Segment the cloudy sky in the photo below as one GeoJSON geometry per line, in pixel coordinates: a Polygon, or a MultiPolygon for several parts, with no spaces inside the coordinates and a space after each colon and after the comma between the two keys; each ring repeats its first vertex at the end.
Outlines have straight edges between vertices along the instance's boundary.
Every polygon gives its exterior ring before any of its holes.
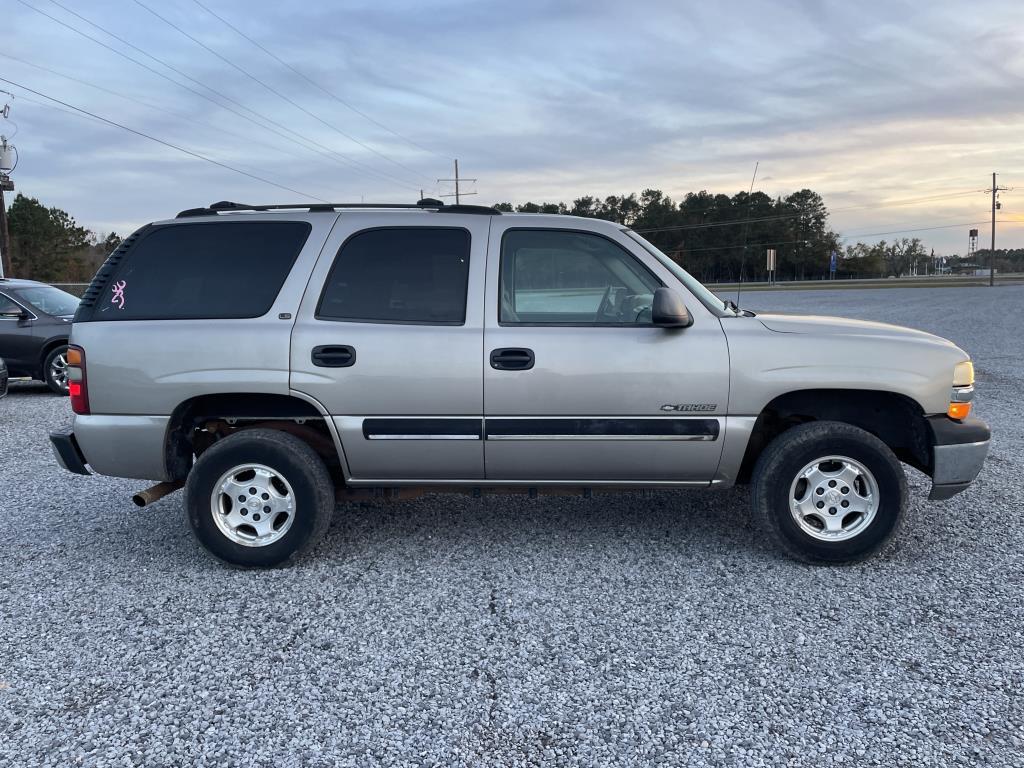
{"type": "Polygon", "coordinates": [[[824,195],[836,230],[852,239],[880,240],[874,233],[937,227],[914,233],[940,252],[963,252],[971,223],[988,222],[991,173],[1013,190],[1003,193],[997,246],[1024,247],[1024,3],[1019,0],[804,2],[662,2],[425,0],[299,3],[246,0],[4,0],[6,37],[0,63],[0,88],[13,92],[10,117],[0,127],[19,149],[18,190],[65,209],[94,231],[126,231],[186,208],[222,199],[262,202],[324,200],[415,201],[420,189],[435,195],[455,156],[479,194],[466,202],[562,200],[659,188],[676,197],[701,189],[732,194],[748,186],[755,161],[760,161],[758,189],[776,196],[808,186],[824,195]],[[26,87],[251,175],[245,176],[61,107],[26,87]]]}

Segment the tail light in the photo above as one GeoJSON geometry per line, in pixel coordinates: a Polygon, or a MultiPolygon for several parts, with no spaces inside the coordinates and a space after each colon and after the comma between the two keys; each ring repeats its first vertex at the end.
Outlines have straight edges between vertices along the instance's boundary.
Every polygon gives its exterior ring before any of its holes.
{"type": "Polygon", "coordinates": [[[88,415],[90,412],[86,372],[86,359],[84,350],[80,347],[75,345],[69,345],[67,353],[69,384],[69,394],[73,413],[80,415],[88,415]]]}

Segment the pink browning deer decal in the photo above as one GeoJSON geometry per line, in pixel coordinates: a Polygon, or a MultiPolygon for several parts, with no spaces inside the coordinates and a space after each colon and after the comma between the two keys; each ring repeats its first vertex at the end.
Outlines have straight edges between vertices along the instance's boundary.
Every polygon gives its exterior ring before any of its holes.
{"type": "Polygon", "coordinates": [[[122,280],[115,283],[113,287],[113,294],[110,303],[117,304],[119,309],[124,309],[125,300],[124,291],[126,287],[126,281],[122,280]]]}

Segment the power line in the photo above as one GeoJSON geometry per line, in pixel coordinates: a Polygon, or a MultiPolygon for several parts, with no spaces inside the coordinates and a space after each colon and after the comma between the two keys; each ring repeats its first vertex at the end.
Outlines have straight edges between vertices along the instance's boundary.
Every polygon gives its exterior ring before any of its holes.
{"type": "Polygon", "coordinates": [[[959,224],[953,224],[932,226],[897,230],[881,232],[863,233],[855,233],[838,238],[841,240],[847,240],[856,237],[869,237],[927,231],[942,229],[972,226],[987,223],[984,221],[979,222],[971,222],[959,224]]]}
{"type": "MultiPolygon", "coordinates": [[[[49,0],[52,4],[56,5],[75,17],[135,50],[172,71],[251,114],[259,120],[258,124],[291,141],[299,143],[280,132],[263,124],[269,123],[306,143],[301,145],[308,150],[347,165],[353,170],[365,174],[371,174],[400,184],[409,189],[413,189],[404,182],[390,175],[376,170],[369,166],[332,149],[250,108],[228,95],[211,87],[127,40],[90,20],[56,0],[49,0]]],[[[216,105],[252,122],[252,120],[231,109],[145,65],[52,16],[30,5],[24,0],[18,0],[23,4],[75,32],[82,35],[112,51],[205,99],[216,105]]]]}
{"type": "Polygon", "coordinates": [[[633,230],[639,233],[649,233],[684,230],[704,229],[715,228],[745,224],[766,222],[798,218],[806,214],[802,212],[797,213],[755,218],[740,219],[720,222],[714,222],[699,224],[682,225],[656,228],[651,228],[639,229],[633,230]]]}
{"type": "MultiPolygon", "coordinates": [[[[281,146],[272,144],[240,134],[212,124],[197,120],[188,114],[171,110],[135,96],[128,95],[35,63],[0,51],[0,56],[44,72],[116,97],[135,104],[139,104],[152,110],[192,124],[206,127],[217,132],[240,140],[254,143],[279,152],[283,152],[300,159],[300,155],[281,146]]],[[[54,109],[60,109],[36,100],[32,103],[44,105],[54,109]]],[[[66,110],[61,110],[73,114],[66,110]]]]}
{"type": "MultiPolygon", "coordinates": [[[[980,222],[971,222],[964,224],[954,224],[871,233],[857,233],[838,238],[841,242],[856,237],[865,237],[907,233],[940,229],[970,226],[987,223],[985,220],[980,222]]],[[[730,250],[742,247],[742,244],[735,244],[728,245],[695,248],[685,248],[678,249],[687,254],[718,250],[730,250]]],[[[760,247],[780,245],[808,244],[809,240],[805,239],[785,241],[759,242],[752,245],[756,247],[760,247]]],[[[1024,221],[1020,222],[1001,220],[996,223],[1019,224],[1024,224],[1024,221]]],[[[639,233],[641,230],[631,230],[639,233]]]]}
{"type": "MultiPolygon", "coordinates": [[[[394,177],[379,172],[289,128],[276,121],[253,110],[227,95],[188,75],[172,65],[150,54],[137,46],[54,0],[49,1],[116,40],[223,99],[238,106],[254,116],[255,120],[195,89],[170,77],[139,60],[23,0],[17,0],[21,4],[73,32],[175,85],[241,118],[247,122],[269,131],[309,151],[333,161],[351,171],[395,181],[394,177]]],[[[402,188],[415,189],[401,181],[402,188]]]]}
{"type": "Polygon", "coordinates": [[[61,100],[8,79],[0,77],[0,82],[4,82],[109,125],[120,128],[131,133],[203,161],[210,163],[219,167],[290,192],[322,202],[328,202],[318,197],[238,168],[132,128],[61,100]]]}
{"type": "MultiPolygon", "coordinates": [[[[793,214],[782,214],[756,218],[725,221],[654,228],[649,228],[634,230],[640,233],[648,233],[670,231],[704,229],[732,226],[741,224],[777,221],[801,217],[806,215],[806,209],[799,209],[793,214]]],[[[827,215],[851,210],[870,209],[880,209],[918,203],[930,202],[935,200],[976,194],[979,190],[969,190],[954,193],[890,202],[847,207],[827,210],[827,215]]],[[[725,212],[727,209],[715,207],[694,211],[680,209],[679,213],[688,215],[716,210],[725,212]]],[[[980,190],[986,193],[990,190],[980,190]]]]}
{"type": "Polygon", "coordinates": [[[228,21],[199,0],[192,1],[207,13],[220,21],[240,36],[262,51],[268,56],[276,61],[317,89],[370,122],[423,152],[448,160],[444,155],[425,147],[375,119],[315,81],[228,21]]]}
{"type": "MultiPolygon", "coordinates": [[[[734,244],[730,245],[705,247],[691,249],[689,248],[673,249],[686,254],[718,250],[734,250],[742,247],[742,244],[734,244]]],[[[752,247],[759,247],[785,245],[807,244],[808,240],[792,240],[788,241],[759,242],[752,244],[752,247]]]]}
{"type": "MultiPolygon", "coordinates": [[[[179,87],[210,102],[216,106],[230,111],[250,123],[254,123],[253,119],[219,103],[205,94],[177,81],[163,73],[113,47],[54,16],[53,16],[23,0],[17,0],[23,5],[75,33],[116,54],[179,87]]],[[[121,37],[84,17],[55,0],[49,1],[119,42],[141,53],[161,65],[226,100],[233,103],[257,117],[263,117],[244,105],[190,77],[185,73],[142,49],[121,37]]],[[[288,139],[283,133],[278,135],[288,139]]]]}
{"type": "Polygon", "coordinates": [[[907,199],[895,201],[890,201],[874,204],[868,204],[838,208],[829,210],[829,215],[835,213],[856,210],[893,207],[923,203],[963,196],[967,196],[976,194],[980,191],[986,192],[989,190],[967,190],[965,191],[930,196],[913,199],[907,199]]]}
{"type": "MultiPolygon", "coordinates": [[[[398,167],[419,176],[419,172],[393,159],[320,117],[283,93],[238,65],[151,8],[140,0],[134,0],[135,3],[194,43],[210,53],[271,93],[345,138],[398,167]]],[[[403,184],[408,183],[396,177],[389,177],[403,184]]]]}

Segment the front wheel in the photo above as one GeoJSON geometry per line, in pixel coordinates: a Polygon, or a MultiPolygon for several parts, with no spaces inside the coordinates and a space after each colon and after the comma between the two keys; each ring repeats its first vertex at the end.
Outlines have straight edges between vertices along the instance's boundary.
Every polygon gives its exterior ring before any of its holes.
{"type": "Polygon", "coordinates": [[[902,519],[907,503],[906,477],[899,460],[881,440],[862,429],[840,422],[821,421],[801,425],[788,430],[773,440],[764,450],[755,465],[752,481],[752,499],[754,516],[761,527],[786,554],[805,562],[820,564],[854,563],[875,554],[893,537],[902,519]]]}
{"type": "Polygon", "coordinates": [[[202,453],[189,474],[186,484],[186,503],[189,524],[198,541],[214,556],[233,565],[256,567],[280,566],[297,557],[317,543],[326,533],[334,507],[334,487],[326,466],[310,446],[295,436],[272,429],[249,429],[234,434],[219,441],[202,453]]]}
{"type": "Polygon", "coordinates": [[[55,394],[67,395],[69,390],[69,374],[67,358],[68,345],[64,344],[50,351],[44,361],[43,374],[45,382],[55,394]]]}

